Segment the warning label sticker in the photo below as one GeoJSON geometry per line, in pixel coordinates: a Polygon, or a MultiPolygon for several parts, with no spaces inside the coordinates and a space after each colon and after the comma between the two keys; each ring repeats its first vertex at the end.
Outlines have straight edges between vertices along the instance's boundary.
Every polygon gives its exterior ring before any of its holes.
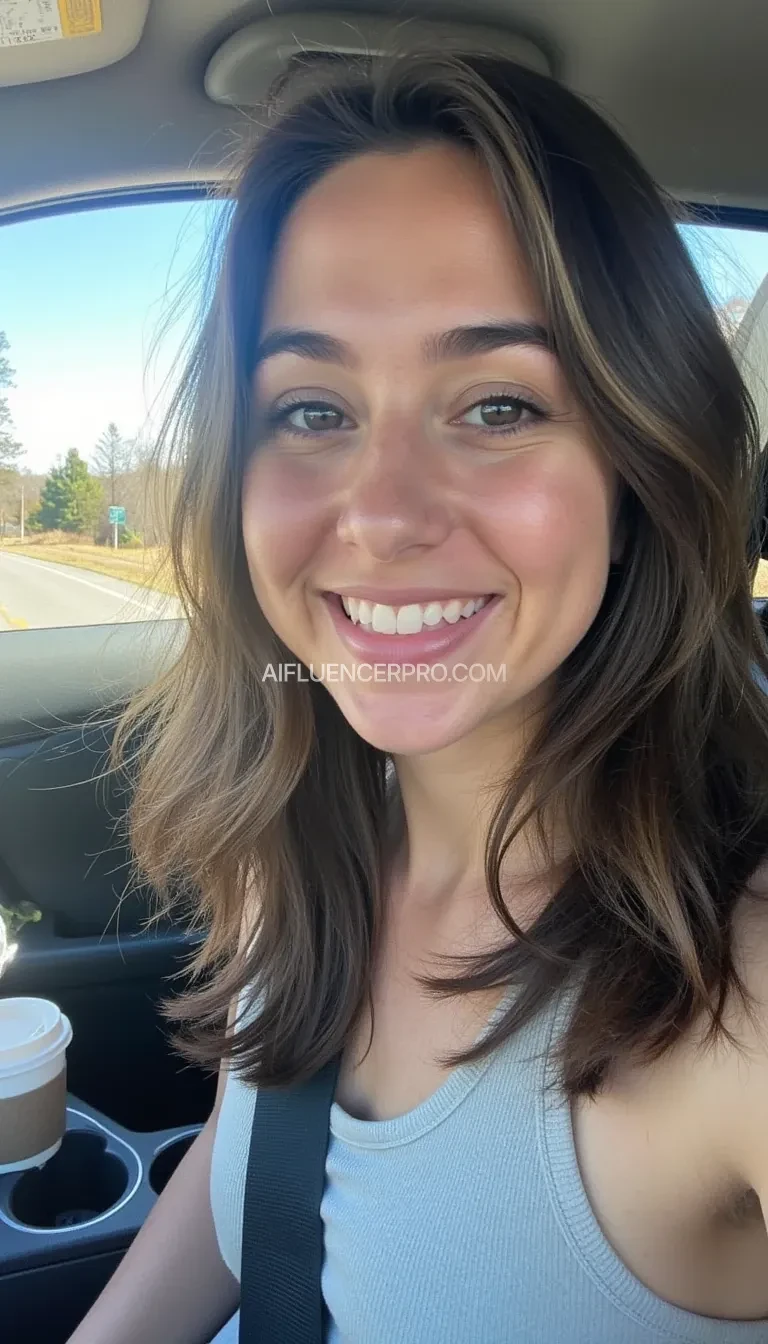
{"type": "Polygon", "coordinates": [[[0,48],[81,36],[88,36],[101,32],[101,0],[0,0],[0,48]]]}

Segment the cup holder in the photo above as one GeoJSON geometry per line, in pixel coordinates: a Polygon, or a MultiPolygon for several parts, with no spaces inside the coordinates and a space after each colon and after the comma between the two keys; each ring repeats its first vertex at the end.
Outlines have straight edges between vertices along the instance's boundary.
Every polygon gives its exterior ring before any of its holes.
{"type": "Polygon", "coordinates": [[[181,1161],[198,1135],[198,1131],[176,1138],[162,1148],[156,1155],[150,1167],[149,1174],[150,1187],[157,1196],[162,1192],[181,1161]]]}
{"type": "Polygon", "coordinates": [[[29,1170],[14,1185],[9,1202],[9,1211],[17,1222],[31,1228],[44,1229],[58,1229],[77,1226],[90,1222],[109,1211],[125,1195],[130,1177],[128,1167],[120,1158],[106,1151],[107,1137],[87,1130],[68,1130],[64,1136],[60,1149],[42,1168],[29,1170]]]}

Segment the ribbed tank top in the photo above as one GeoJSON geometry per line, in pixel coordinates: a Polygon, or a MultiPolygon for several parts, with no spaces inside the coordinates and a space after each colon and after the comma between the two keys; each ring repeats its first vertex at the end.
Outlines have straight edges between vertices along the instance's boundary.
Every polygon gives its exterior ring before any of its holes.
{"type": "MultiPolygon", "coordinates": [[[[575,1150],[570,1108],[559,1090],[547,1086],[553,1075],[552,1043],[565,1024],[571,995],[566,991],[523,1029],[481,1061],[456,1068],[427,1100],[404,1115],[385,1121],[362,1121],[332,1105],[322,1213],[325,1252],[321,1286],[332,1321],[327,1344],[525,1344],[646,1344],[661,1340],[678,1344],[768,1344],[768,1322],[736,1322],[705,1317],[668,1304],[648,1290],[624,1265],[603,1235],[583,1187],[575,1150]]],[[[211,1168],[211,1204],[222,1257],[236,1279],[240,1274],[244,1186],[256,1091],[229,1073],[218,1121],[211,1168]]],[[[484,1028],[483,1036],[509,1004],[507,993],[484,1028]]]]}

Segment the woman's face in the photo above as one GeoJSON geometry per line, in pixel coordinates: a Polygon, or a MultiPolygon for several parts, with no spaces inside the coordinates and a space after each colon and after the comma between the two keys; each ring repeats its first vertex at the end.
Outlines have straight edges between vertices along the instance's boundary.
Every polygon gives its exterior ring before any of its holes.
{"type": "Polygon", "coordinates": [[[258,442],[244,481],[243,530],[254,591],[268,622],[301,663],[322,679],[350,724],[367,742],[396,755],[431,753],[494,723],[507,730],[544,703],[553,674],[593,623],[603,596],[611,553],[616,487],[546,341],[546,320],[525,263],[483,170],[459,148],[429,145],[405,154],[367,154],[333,170],[302,199],[286,225],[276,259],[255,378],[258,442]]]}

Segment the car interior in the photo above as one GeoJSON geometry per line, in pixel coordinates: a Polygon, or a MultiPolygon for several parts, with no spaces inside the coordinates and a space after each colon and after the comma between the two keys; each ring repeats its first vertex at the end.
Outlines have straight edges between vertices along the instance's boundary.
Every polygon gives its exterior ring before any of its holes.
{"type": "MultiPolygon", "coordinates": [[[[320,63],[350,58],[365,62],[407,45],[495,50],[562,81],[612,120],[651,172],[702,229],[768,237],[768,160],[764,139],[768,7],[760,0],[613,0],[418,0],[414,3],[268,0],[0,0],[0,330],[3,326],[3,235],[58,216],[205,199],[226,181],[233,155],[245,135],[257,134],[265,106],[290,76],[303,77],[320,63]]],[[[185,983],[185,967],[201,933],[176,922],[149,922],[153,893],[135,881],[122,825],[131,793],[107,768],[114,711],[162,668],[184,638],[184,620],[176,618],[91,622],[0,621],[0,912],[16,916],[18,952],[1,971],[0,997],[26,995],[54,999],[73,1024],[67,1076],[67,1133],[58,1154],[42,1168],[0,1174],[0,1334],[6,1344],[63,1344],[101,1290],[212,1107],[216,1079],[185,1063],[171,1045],[159,1003],[185,983]]],[[[768,264],[747,289],[732,343],[756,403],[764,442],[768,436],[768,264]]],[[[0,567],[0,615],[13,605],[0,567]]],[[[120,267],[101,253],[93,265],[120,267]]],[[[45,304],[31,316],[45,328],[45,304]]]]}

